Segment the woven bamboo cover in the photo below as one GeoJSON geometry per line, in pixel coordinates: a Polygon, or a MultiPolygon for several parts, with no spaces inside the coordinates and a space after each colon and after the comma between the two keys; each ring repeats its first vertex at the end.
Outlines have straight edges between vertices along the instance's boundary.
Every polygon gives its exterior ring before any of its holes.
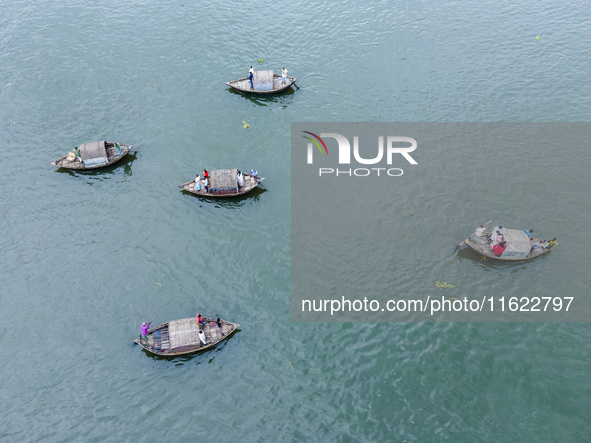
{"type": "Polygon", "coordinates": [[[105,141],[100,141],[98,142],[94,142],[80,145],[81,155],[82,160],[88,160],[98,158],[107,158],[107,154],[106,150],[105,141]]]}
{"type": "Polygon", "coordinates": [[[188,318],[184,319],[169,321],[169,334],[170,348],[172,349],[183,346],[197,343],[199,341],[198,334],[198,329],[195,318],[188,318]]]}

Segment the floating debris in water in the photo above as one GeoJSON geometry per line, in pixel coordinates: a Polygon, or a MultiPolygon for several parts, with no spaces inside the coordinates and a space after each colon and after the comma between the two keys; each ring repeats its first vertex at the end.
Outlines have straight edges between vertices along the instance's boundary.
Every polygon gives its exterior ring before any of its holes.
{"type": "Polygon", "coordinates": [[[264,59],[263,58],[259,58],[258,61],[258,63],[264,63],[264,59]]]}
{"type": "Polygon", "coordinates": [[[288,360],[289,363],[293,371],[294,370],[295,370],[291,362],[288,360]]]}
{"type": "Polygon", "coordinates": [[[540,36],[536,36],[536,39],[539,40],[540,40],[540,36]]]}
{"type": "Polygon", "coordinates": [[[246,123],[248,122],[242,121],[243,125],[243,128],[246,129],[250,129],[250,124],[246,123]]]}
{"type": "Polygon", "coordinates": [[[445,282],[436,281],[435,284],[436,287],[440,289],[448,289],[455,288],[456,286],[448,284],[445,282]]]}
{"type": "Polygon", "coordinates": [[[414,216],[414,212],[411,212],[410,215],[413,216],[414,216]]]}
{"type": "Polygon", "coordinates": [[[483,256],[480,258],[480,261],[487,261],[487,257],[483,256]]]}

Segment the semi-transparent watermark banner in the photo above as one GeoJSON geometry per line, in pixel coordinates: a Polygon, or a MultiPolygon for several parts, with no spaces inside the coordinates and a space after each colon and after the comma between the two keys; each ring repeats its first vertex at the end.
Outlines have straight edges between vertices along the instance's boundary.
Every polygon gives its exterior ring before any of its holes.
{"type": "Polygon", "coordinates": [[[361,322],[474,321],[546,322],[585,321],[591,319],[588,270],[591,257],[589,172],[591,123],[292,123],[292,320],[297,321],[357,321],[361,322]]]}

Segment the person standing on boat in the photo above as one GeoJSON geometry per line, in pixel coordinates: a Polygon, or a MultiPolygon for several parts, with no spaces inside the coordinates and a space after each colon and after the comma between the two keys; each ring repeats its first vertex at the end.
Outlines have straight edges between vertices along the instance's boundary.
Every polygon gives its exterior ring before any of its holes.
{"type": "Polygon", "coordinates": [[[204,327],[204,321],[201,314],[199,314],[201,313],[197,314],[196,321],[198,326],[204,327]]]}
{"type": "Polygon", "coordinates": [[[209,193],[209,182],[207,177],[205,177],[204,181],[203,185],[204,183],[205,192],[208,193],[209,193]]]}
{"type": "Polygon", "coordinates": [[[151,322],[143,322],[141,326],[141,339],[146,340],[147,340],[147,337],[151,322]]]}
{"type": "Polygon", "coordinates": [[[481,236],[485,230],[486,229],[484,225],[480,225],[480,227],[475,230],[475,233],[473,239],[474,242],[478,242],[481,236]]]}
{"type": "Polygon", "coordinates": [[[204,179],[208,179],[209,178],[209,174],[207,169],[204,169],[203,174],[204,179]]]}
{"type": "Polygon", "coordinates": [[[282,69],[282,83],[286,83],[286,82],[288,71],[284,66],[282,69]]]}
{"type": "Polygon", "coordinates": [[[195,180],[196,186],[195,184],[196,191],[202,190],[201,189],[201,179],[199,175],[200,174],[197,174],[195,180]]]}
{"type": "Polygon", "coordinates": [[[251,86],[251,89],[254,89],[253,83],[254,71],[252,66],[251,65],[249,72],[249,78],[251,86]]]}

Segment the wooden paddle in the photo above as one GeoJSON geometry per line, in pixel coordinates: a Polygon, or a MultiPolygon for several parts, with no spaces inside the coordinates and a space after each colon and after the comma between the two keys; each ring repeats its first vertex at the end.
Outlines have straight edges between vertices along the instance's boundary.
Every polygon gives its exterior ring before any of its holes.
{"type": "Polygon", "coordinates": [[[299,90],[299,88],[295,82],[295,81],[291,84],[296,87],[296,90],[299,90]]]}

